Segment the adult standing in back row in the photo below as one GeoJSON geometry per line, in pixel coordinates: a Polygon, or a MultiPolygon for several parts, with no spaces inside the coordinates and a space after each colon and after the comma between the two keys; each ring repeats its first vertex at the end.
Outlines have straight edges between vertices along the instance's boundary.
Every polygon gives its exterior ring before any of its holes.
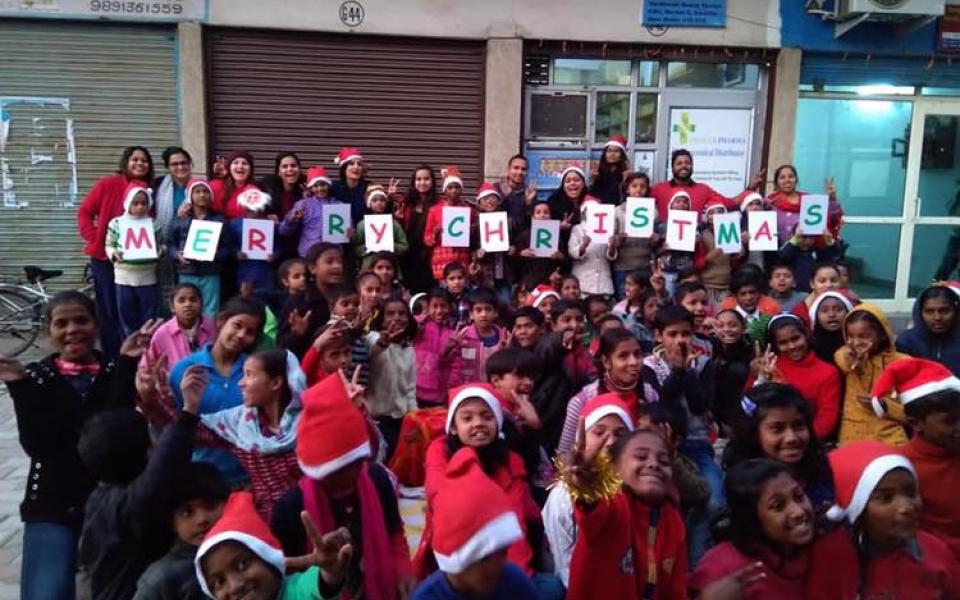
{"type": "Polygon", "coordinates": [[[667,214],[669,201],[678,191],[683,191],[689,194],[691,203],[690,210],[702,213],[707,203],[712,200],[719,200],[730,210],[739,210],[740,201],[749,193],[760,186],[763,181],[763,169],[752,179],[748,188],[733,198],[725,197],[707,184],[693,181],[693,156],[688,150],[681,148],[671,153],[671,168],[673,177],[669,180],[658,183],[652,188],[651,193],[656,200],[657,215],[659,219],[665,219],[667,214]]]}
{"type": "Polygon", "coordinates": [[[139,181],[148,187],[154,177],[154,167],[152,158],[148,150],[141,146],[131,146],[124,149],[118,169],[114,174],[100,178],[81,203],[77,213],[78,229],[85,243],[84,252],[90,259],[91,271],[94,282],[97,311],[99,317],[101,349],[106,356],[112,358],[118,355],[122,339],[120,329],[113,266],[105,254],[105,244],[108,223],[114,218],[124,214],[123,203],[126,189],[131,182],[139,181]]]}

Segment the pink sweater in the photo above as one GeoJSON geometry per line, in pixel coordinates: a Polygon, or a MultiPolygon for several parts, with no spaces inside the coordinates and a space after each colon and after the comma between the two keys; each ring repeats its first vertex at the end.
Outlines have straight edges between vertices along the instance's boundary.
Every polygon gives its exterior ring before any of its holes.
{"type": "Polygon", "coordinates": [[[416,358],[416,396],[418,400],[436,404],[445,404],[445,396],[450,376],[452,361],[455,351],[444,359],[441,353],[455,334],[455,330],[451,326],[441,325],[428,319],[421,324],[413,343],[413,347],[416,358]]]}
{"type": "MultiPolygon", "coordinates": [[[[153,364],[162,356],[166,356],[168,367],[172,367],[176,362],[193,353],[186,335],[179,325],[174,316],[158,328],[151,339],[149,347],[142,357],[140,363],[140,368],[153,364]]],[[[217,333],[213,318],[204,316],[198,328],[196,344],[198,348],[215,341],[217,333]]]]}
{"type": "MultiPolygon", "coordinates": [[[[500,343],[489,347],[484,346],[475,325],[470,325],[464,333],[459,345],[459,349],[454,351],[450,373],[449,387],[453,387],[467,383],[480,382],[486,382],[486,373],[485,366],[487,358],[500,349],[500,343]]],[[[494,326],[498,335],[498,340],[505,340],[506,330],[498,326],[494,326]]]]}

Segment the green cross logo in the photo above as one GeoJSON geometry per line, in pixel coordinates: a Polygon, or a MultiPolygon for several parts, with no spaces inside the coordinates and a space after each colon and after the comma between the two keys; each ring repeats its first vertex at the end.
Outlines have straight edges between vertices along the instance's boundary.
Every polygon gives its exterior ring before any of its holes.
{"type": "Polygon", "coordinates": [[[691,122],[689,113],[685,112],[681,112],[679,123],[673,125],[672,131],[679,133],[680,144],[685,145],[688,143],[688,134],[695,132],[696,128],[695,124],[691,122]]]}

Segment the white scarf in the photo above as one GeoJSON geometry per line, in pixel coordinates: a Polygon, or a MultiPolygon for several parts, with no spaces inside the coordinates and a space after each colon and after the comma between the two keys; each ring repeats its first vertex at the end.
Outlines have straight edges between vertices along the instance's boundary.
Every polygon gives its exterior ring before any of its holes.
{"type": "Polygon", "coordinates": [[[172,175],[167,174],[161,181],[154,199],[155,203],[156,215],[155,223],[158,230],[162,232],[166,232],[169,224],[173,219],[174,215],[174,181],[172,175]]]}

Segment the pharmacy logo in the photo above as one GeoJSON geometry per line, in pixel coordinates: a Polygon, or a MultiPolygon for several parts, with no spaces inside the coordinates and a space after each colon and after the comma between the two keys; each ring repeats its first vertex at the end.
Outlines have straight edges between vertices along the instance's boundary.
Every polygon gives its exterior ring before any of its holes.
{"type": "Polygon", "coordinates": [[[679,134],[679,140],[681,145],[686,145],[688,142],[688,134],[696,132],[696,128],[695,123],[691,122],[689,113],[685,112],[681,112],[680,119],[680,123],[674,124],[672,130],[679,134]]]}

